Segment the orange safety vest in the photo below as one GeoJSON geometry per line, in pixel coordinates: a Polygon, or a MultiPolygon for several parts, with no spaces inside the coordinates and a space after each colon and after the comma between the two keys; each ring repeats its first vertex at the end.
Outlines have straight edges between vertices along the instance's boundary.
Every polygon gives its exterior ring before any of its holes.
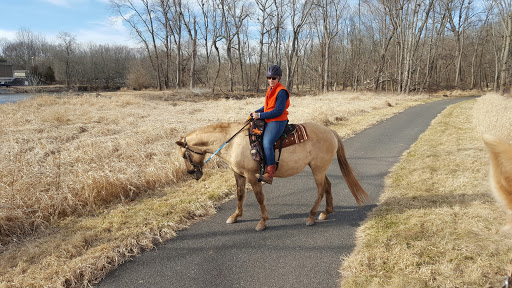
{"type": "MultiPolygon", "coordinates": [[[[277,94],[283,89],[287,91],[289,96],[290,95],[288,91],[286,89],[279,81],[272,89],[272,87],[268,87],[266,95],[264,108],[264,112],[268,112],[273,110],[274,109],[276,104],[277,94]]],[[[274,121],[283,121],[288,120],[288,110],[287,110],[290,104],[290,97],[288,96],[284,112],[279,116],[275,118],[270,119],[266,119],[264,120],[268,123],[274,121]]]]}

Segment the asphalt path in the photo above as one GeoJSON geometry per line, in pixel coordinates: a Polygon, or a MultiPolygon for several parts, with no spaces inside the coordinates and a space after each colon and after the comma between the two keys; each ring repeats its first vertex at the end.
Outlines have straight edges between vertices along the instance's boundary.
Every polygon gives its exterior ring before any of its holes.
{"type": "MultiPolygon", "coordinates": [[[[305,226],[306,219],[316,197],[316,187],[309,167],[296,176],[284,179],[275,179],[273,185],[263,185],[269,217],[266,231],[256,232],[255,228],[260,218],[260,209],[252,192],[247,193],[242,220],[234,224],[225,224],[226,220],[236,209],[236,199],[221,205],[215,215],[180,232],[177,237],[158,246],[152,250],[141,254],[108,274],[98,287],[253,287],[339,287],[340,274],[338,270],[342,262],[342,257],[350,255],[355,246],[355,232],[376,204],[384,188],[384,178],[400,157],[428,127],[433,119],[448,106],[467,99],[454,98],[416,106],[363,131],[344,141],[347,158],[362,185],[370,196],[370,203],[359,208],[343,180],[336,159],[332,163],[326,175],[332,183],[335,211],[326,221],[319,221],[313,226],[305,226]]],[[[319,210],[325,209],[325,200],[319,210]]]]}

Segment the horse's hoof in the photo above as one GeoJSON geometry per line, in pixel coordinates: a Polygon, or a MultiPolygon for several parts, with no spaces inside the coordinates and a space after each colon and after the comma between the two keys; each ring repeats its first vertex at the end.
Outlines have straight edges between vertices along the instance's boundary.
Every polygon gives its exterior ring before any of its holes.
{"type": "Polygon", "coordinates": [[[258,231],[262,231],[266,229],[266,225],[265,224],[261,224],[261,223],[257,225],[255,230],[258,231]]]}
{"type": "Polygon", "coordinates": [[[313,220],[307,220],[306,225],[307,226],[311,226],[315,225],[315,221],[313,220]]]}
{"type": "Polygon", "coordinates": [[[323,212],[319,215],[318,219],[321,220],[326,220],[327,218],[327,214],[324,212],[323,212]]]}
{"type": "Polygon", "coordinates": [[[227,224],[232,224],[237,222],[237,218],[232,216],[230,216],[226,221],[227,224]]]}

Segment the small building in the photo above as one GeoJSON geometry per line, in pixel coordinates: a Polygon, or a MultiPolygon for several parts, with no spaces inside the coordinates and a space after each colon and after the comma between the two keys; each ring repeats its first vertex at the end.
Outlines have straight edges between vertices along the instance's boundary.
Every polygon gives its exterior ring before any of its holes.
{"type": "Polygon", "coordinates": [[[5,78],[9,77],[13,77],[13,66],[12,64],[4,63],[0,63],[0,77],[5,78]]]}
{"type": "Polygon", "coordinates": [[[0,86],[10,86],[14,85],[18,86],[23,85],[28,85],[27,76],[27,71],[25,70],[13,70],[13,65],[8,63],[0,63],[0,86]]]}
{"type": "Polygon", "coordinates": [[[12,64],[6,63],[0,63],[0,85],[6,85],[15,79],[14,75],[13,66],[12,64]]]}

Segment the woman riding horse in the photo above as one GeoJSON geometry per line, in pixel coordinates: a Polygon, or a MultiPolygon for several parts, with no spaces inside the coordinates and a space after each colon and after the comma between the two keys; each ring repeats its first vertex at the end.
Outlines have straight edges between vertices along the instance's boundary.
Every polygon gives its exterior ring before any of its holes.
{"type": "MultiPolygon", "coordinates": [[[[265,162],[267,166],[266,172],[262,177],[262,181],[272,185],[273,178],[276,168],[274,145],[283,132],[288,121],[288,108],[290,104],[289,93],[285,87],[279,82],[282,75],[282,71],[279,65],[273,65],[268,68],[266,75],[269,85],[266,94],[265,103],[263,107],[251,113],[251,116],[255,119],[264,119],[266,123],[263,135],[263,149],[265,156],[265,162]]],[[[256,176],[259,178],[259,174],[256,176]]]]}
{"type": "MultiPolygon", "coordinates": [[[[281,178],[293,176],[303,171],[306,166],[310,166],[317,188],[317,196],[306,220],[306,225],[314,225],[317,212],[321,201],[325,196],[326,208],[317,218],[324,221],[334,210],[331,183],[326,174],[334,157],[336,156],[340,169],[348,187],[358,204],[361,205],[368,199],[368,195],[357,180],[351,167],[348,163],[341,137],[337,132],[317,123],[303,123],[302,125],[307,132],[307,140],[287,148],[281,155],[279,171],[276,172],[275,157],[273,146],[277,139],[282,134],[288,118],[289,96],[288,91],[279,82],[279,78],[282,74],[280,66],[272,65],[267,72],[269,87],[263,107],[251,113],[254,118],[261,118],[266,120],[266,128],[263,134],[264,150],[268,167],[262,178],[267,183],[272,183],[273,176],[281,178]]],[[[244,123],[217,123],[195,129],[179,139],[176,143],[180,148],[179,152],[185,161],[186,169],[197,181],[203,176],[202,168],[211,158],[205,161],[206,154],[217,155],[225,161],[233,171],[236,182],[237,206],[235,212],[227,219],[226,223],[236,223],[243,215],[243,206],[246,190],[246,181],[250,184],[261,210],[261,218],[256,227],[257,232],[266,229],[266,222],[269,218],[265,203],[265,198],[258,172],[261,166],[253,158],[251,154],[251,145],[249,137],[240,133],[247,125],[248,121],[244,123]]]]}

